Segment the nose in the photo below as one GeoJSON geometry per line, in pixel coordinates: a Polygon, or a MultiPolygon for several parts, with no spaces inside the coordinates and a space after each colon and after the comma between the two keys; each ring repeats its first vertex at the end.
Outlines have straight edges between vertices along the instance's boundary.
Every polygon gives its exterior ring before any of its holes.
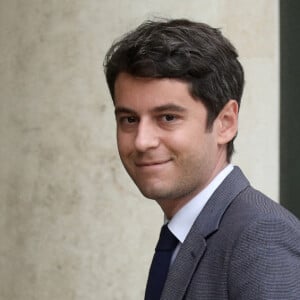
{"type": "Polygon", "coordinates": [[[159,135],[158,128],[156,128],[154,124],[147,120],[140,120],[138,128],[135,139],[135,144],[136,150],[140,152],[144,152],[152,148],[156,148],[159,144],[159,135]]]}

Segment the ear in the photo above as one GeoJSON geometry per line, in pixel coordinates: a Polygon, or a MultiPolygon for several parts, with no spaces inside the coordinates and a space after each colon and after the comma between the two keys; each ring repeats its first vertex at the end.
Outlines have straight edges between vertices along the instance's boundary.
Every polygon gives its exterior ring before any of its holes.
{"type": "Polygon", "coordinates": [[[228,102],[223,108],[219,114],[216,120],[217,122],[214,124],[218,127],[216,128],[217,132],[217,140],[219,145],[223,145],[228,143],[230,141],[237,135],[238,125],[238,116],[239,108],[238,104],[236,100],[229,100],[228,102]]]}

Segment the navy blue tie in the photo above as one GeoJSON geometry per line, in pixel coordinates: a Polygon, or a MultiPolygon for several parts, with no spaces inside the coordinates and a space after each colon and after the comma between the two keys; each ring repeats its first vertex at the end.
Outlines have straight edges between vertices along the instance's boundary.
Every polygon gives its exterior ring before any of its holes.
{"type": "Polygon", "coordinates": [[[145,300],[159,300],[161,295],[168,272],[172,255],[174,250],[178,243],[177,239],[168,228],[167,224],[162,227],[160,234],[160,237],[156,247],[155,252],[150,269],[148,279],[145,296],[145,300]]]}

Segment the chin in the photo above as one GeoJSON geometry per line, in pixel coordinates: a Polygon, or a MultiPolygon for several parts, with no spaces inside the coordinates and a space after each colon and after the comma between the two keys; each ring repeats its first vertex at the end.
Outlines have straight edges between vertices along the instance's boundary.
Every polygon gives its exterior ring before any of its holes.
{"type": "Polygon", "coordinates": [[[169,195],[170,194],[162,191],[152,190],[154,189],[148,190],[144,189],[140,189],[140,191],[143,195],[145,197],[149,199],[156,200],[160,200],[168,198],[169,195]]]}

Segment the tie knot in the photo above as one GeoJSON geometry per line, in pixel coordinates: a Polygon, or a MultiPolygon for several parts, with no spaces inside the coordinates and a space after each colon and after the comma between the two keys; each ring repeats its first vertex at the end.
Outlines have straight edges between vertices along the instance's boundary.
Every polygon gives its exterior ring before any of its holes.
{"type": "Polygon", "coordinates": [[[156,247],[156,251],[173,251],[176,247],[178,243],[178,240],[169,229],[166,223],[161,229],[159,240],[156,247]]]}

